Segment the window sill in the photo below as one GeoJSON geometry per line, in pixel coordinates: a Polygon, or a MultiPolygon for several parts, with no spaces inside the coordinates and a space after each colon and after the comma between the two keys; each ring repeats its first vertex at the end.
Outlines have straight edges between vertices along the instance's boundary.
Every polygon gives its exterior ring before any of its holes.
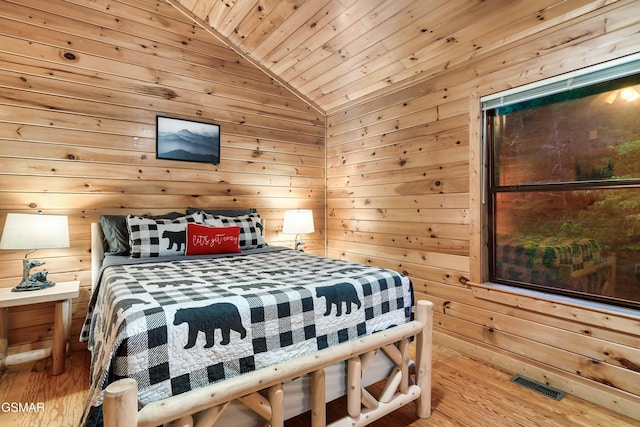
{"type": "Polygon", "coordinates": [[[640,310],[615,306],[532,290],[488,282],[479,284],[469,282],[473,295],[477,298],[522,309],[546,314],[571,320],[608,327],[619,331],[637,335],[637,323],[640,318],[640,310]]]}

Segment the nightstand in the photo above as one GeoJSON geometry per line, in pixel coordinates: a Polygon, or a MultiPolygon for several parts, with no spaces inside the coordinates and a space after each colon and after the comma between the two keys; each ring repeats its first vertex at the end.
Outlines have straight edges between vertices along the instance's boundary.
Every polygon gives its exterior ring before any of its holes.
{"type": "Polygon", "coordinates": [[[0,370],[12,365],[33,361],[52,356],[52,375],[59,375],[65,371],[65,357],[70,335],[71,321],[71,300],[79,295],[80,281],[58,282],[52,287],[34,291],[12,292],[10,288],[0,288],[0,370]],[[55,302],[55,310],[53,340],[52,348],[7,355],[8,347],[8,308],[17,306],[44,303],[46,302],[55,302]]]}

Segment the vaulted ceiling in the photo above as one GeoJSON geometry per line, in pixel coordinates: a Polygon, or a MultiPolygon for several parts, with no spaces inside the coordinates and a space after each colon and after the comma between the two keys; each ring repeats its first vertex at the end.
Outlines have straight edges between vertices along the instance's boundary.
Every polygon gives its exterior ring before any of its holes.
{"type": "Polygon", "coordinates": [[[526,36],[535,27],[552,25],[570,17],[580,9],[595,8],[592,0],[341,0],[173,0],[201,24],[210,26],[214,33],[248,58],[324,112],[334,111],[363,97],[433,75],[451,67],[463,66],[469,59],[497,48],[508,41],[510,35],[526,36]]]}

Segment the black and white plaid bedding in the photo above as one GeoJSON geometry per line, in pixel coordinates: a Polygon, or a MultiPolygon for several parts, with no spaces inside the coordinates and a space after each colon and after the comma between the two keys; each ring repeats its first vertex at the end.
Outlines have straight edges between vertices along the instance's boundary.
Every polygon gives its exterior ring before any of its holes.
{"type": "Polygon", "coordinates": [[[413,295],[410,280],[396,272],[307,254],[287,249],[211,259],[154,260],[149,262],[108,267],[104,270],[101,284],[94,289],[82,335],[89,343],[92,352],[91,385],[82,425],[99,425],[103,387],[123,377],[134,377],[139,383],[139,401],[147,403],[306,354],[409,321],[413,313],[413,295]]]}

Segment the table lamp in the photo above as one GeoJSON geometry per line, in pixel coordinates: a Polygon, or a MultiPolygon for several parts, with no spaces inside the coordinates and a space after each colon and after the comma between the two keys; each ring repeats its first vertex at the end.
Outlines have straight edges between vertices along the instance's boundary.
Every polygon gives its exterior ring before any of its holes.
{"type": "Polygon", "coordinates": [[[23,267],[22,282],[11,291],[28,291],[41,289],[54,286],[54,282],[47,278],[47,271],[40,271],[30,275],[31,269],[46,264],[37,260],[31,260],[27,257],[38,249],[51,248],[65,248],[70,246],[68,222],[68,217],[61,215],[44,215],[40,212],[36,214],[26,214],[8,213],[6,219],[2,236],[0,240],[0,249],[11,250],[28,250],[23,259],[23,267]]]}
{"type": "Polygon", "coordinates": [[[284,216],[282,234],[296,234],[295,243],[295,249],[302,251],[299,247],[305,243],[298,238],[300,234],[315,232],[312,210],[304,209],[299,209],[295,210],[286,210],[284,216]]]}

